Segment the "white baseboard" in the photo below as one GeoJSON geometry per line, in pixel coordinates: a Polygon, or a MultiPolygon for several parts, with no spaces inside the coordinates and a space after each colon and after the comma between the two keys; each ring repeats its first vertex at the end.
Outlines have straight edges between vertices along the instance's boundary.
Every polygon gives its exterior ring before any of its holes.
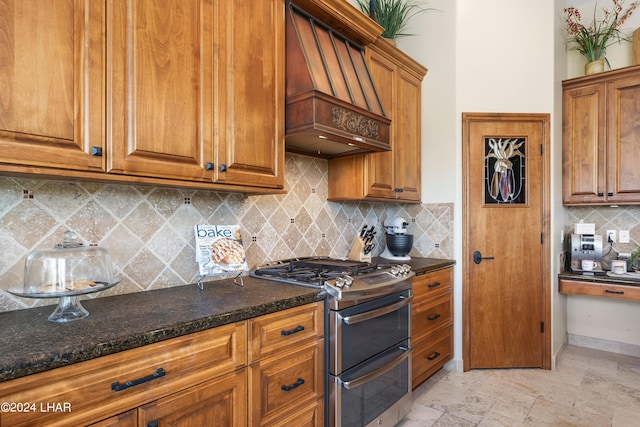
{"type": "Polygon", "coordinates": [[[551,365],[551,369],[553,370],[556,368],[557,364],[561,359],[565,351],[567,346],[569,343],[569,338],[568,334],[566,335],[565,335],[561,344],[557,350],[552,356],[551,365]]]}
{"type": "Polygon", "coordinates": [[[568,344],[573,345],[620,354],[636,357],[640,357],[640,345],[624,343],[591,337],[581,336],[572,334],[568,334],[568,344]]]}
{"type": "Polygon", "coordinates": [[[453,359],[449,361],[442,367],[445,369],[450,371],[459,372],[463,372],[463,361],[461,360],[453,359]]]}

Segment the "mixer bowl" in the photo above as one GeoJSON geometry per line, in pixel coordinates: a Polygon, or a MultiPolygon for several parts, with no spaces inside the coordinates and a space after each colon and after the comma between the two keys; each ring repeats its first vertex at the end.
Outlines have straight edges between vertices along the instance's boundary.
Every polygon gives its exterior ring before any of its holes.
{"type": "Polygon", "coordinates": [[[409,234],[386,234],[386,244],[389,251],[394,256],[401,257],[407,255],[410,251],[412,247],[413,241],[413,235],[409,234]]]}

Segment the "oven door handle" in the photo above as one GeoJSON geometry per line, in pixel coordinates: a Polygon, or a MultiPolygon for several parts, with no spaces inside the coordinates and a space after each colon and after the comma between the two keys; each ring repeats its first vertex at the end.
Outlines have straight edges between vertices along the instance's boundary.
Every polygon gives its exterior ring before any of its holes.
{"type": "Polygon", "coordinates": [[[354,389],[378,377],[383,375],[402,363],[411,355],[412,349],[404,347],[399,347],[405,351],[397,358],[391,362],[387,363],[382,367],[374,371],[364,375],[358,378],[353,379],[349,381],[340,381],[342,387],[348,390],[354,389]]]}
{"type": "Polygon", "coordinates": [[[413,297],[412,295],[408,297],[400,297],[404,299],[397,302],[380,308],[375,310],[365,312],[365,313],[342,317],[339,313],[338,317],[344,324],[354,324],[365,321],[373,319],[398,310],[401,308],[406,306],[412,302],[413,297]]]}

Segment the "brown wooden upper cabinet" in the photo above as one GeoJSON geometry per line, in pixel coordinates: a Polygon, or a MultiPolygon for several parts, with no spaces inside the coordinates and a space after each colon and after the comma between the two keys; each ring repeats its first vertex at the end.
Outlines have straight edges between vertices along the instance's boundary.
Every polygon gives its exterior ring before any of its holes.
{"type": "Polygon", "coordinates": [[[640,66],[632,66],[602,73],[563,81],[563,201],[565,205],[606,204],[640,204],[640,133],[637,128],[640,121],[640,66]]]}
{"type": "Polygon", "coordinates": [[[421,202],[421,83],[428,70],[381,37],[376,42],[366,47],[366,54],[370,70],[385,109],[385,115],[391,119],[390,151],[329,159],[329,169],[328,200],[365,200],[421,202]]]}
{"type": "Polygon", "coordinates": [[[105,71],[103,47],[103,35],[105,31],[105,1],[58,2],[34,0],[3,1],[0,5],[0,114],[0,163],[61,169],[65,170],[104,171],[104,158],[97,155],[104,151],[104,81],[105,71]]]}
{"type": "Polygon", "coordinates": [[[205,0],[187,0],[166,3],[155,0],[78,1],[61,4],[37,0],[4,1],[0,13],[0,33],[7,35],[0,40],[0,63],[10,65],[0,67],[3,100],[0,104],[0,160],[18,172],[64,175],[71,169],[76,177],[171,183],[175,185],[214,184],[211,188],[283,188],[284,178],[284,0],[222,2],[205,0]],[[15,165],[39,167],[21,169],[15,165]]]}

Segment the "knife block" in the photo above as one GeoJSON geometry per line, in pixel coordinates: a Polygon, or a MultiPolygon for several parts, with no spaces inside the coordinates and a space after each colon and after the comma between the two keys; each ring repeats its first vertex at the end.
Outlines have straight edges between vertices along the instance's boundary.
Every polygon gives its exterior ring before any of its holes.
{"type": "Polygon", "coordinates": [[[347,258],[354,261],[371,262],[371,254],[364,254],[364,240],[360,237],[358,237],[352,246],[347,258]]]}

